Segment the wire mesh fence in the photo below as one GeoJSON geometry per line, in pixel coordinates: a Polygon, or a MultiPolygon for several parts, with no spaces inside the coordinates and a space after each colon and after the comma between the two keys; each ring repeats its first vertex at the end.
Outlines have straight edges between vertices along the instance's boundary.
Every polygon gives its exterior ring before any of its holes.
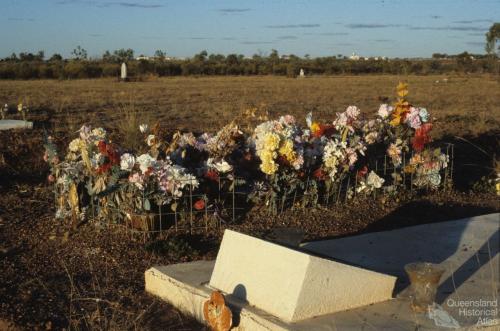
{"type": "MultiPolygon", "coordinates": [[[[102,196],[87,196],[84,202],[80,200],[81,209],[87,220],[107,226],[123,228],[128,233],[141,236],[145,239],[159,234],[175,232],[190,234],[222,229],[227,225],[237,223],[256,204],[248,198],[255,189],[255,181],[251,178],[238,177],[233,172],[210,183],[210,192],[205,191],[188,182],[182,196],[173,198],[166,203],[153,203],[149,210],[135,210],[131,208],[110,205],[109,201],[113,199],[113,194],[102,196]]],[[[291,209],[303,209],[319,205],[326,207],[346,202],[359,194],[368,194],[364,192],[359,192],[360,183],[363,179],[354,171],[341,176],[336,182],[318,181],[312,173],[304,174],[302,187],[282,195],[271,205],[267,202],[260,205],[270,216],[279,214],[291,209]]],[[[387,155],[369,161],[367,166],[375,171],[388,184],[367,193],[374,198],[378,196],[406,190],[411,192],[415,190],[447,190],[453,181],[454,159],[454,145],[447,143],[437,147],[443,150],[449,165],[439,171],[440,182],[437,187],[424,187],[415,185],[415,174],[404,171],[410,159],[414,156],[413,152],[402,154],[400,166],[394,166],[387,155]]],[[[55,192],[56,204],[61,200],[61,193],[56,188],[55,192]]]]}

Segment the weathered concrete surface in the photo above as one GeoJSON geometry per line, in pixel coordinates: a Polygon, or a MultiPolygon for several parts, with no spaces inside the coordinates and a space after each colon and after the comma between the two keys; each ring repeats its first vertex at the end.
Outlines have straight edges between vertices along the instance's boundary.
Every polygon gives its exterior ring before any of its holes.
{"type": "Polygon", "coordinates": [[[391,299],[396,279],[395,277],[386,275],[314,256],[270,242],[226,229],[218,254],[209,286],[230,294],[286,321],[297,321],[316,316],[354,308],[391,299]]]}
{"type": "Polygon", "coordinates": [[[20,120],[0,120],[0,130],[19,129],[32,129],[33,127],[33,122],[31,122],[20,120]]]}
{"type": "MultiPolygon", "coordinates": [[[[456,305],[462,302],[470,302],[482,300],[498,300],[499,276],[499,246],[498,229],[500,225],[500,214],[492,214],[450,222],[418,226],[397,230],[313,243],[305,243],[305,247],[333,255],[337,258],[377,270],[400,275],[404,279],[403,271],[391,264],[401,265],[421,259],[436,262],[446,267],[447,271],[443,277],[437,301],[448,314],[459,322],[462,330],[480,329],[485,330],[499,330],[499,315],[497,302],[496,315],[485,316],[489,308],[484,306],[476,309],[483,316],[464,316],[456,305]],[[491,326],[478,325],[479,317],[491,326]],[[455,283],[456,291],[452,288],[455,283]]],[[[395,330],[450,330],[439,326],[425,314],[414,314],[409,307],[409,302],[403,295],[399,298],[351,310],[330,314],[293,323],[288,323],[230,295],[227,300],[235,318],[236,330],[395,330]]],[[[197,262],[153,268],[146,272],[146,290],[172,303],[180,309],[202,321],[201,308],[203,303],[209,296],[212,289],[207,286],[214,266],[214,261],[197,262]]],[[[400,287],[404,288],[403,281],[400,287]]]]}
{"type": "MultiPolygon", "coordinates": [[[[403,268],[405,264],[417,261],[426,261],[440,264],[446,271],[441,279],[436,301],[462,325],[477,324],[478,316],[465,316],[469,313],[477,313],[470,307],[457,307],[457,305],[481,300],[497,302],[498,307],[500,272],[499,240],[500,214],[496,213],[449,222],[429,224],[405,228],[398,230],[374,233],[338,239],[306,243],[302,245],[303,249],[358,265],[368,269],[393,275],[398,277],[397,293],[404,298],[408,282],[403,268]]],[[[486,318],[487,311],[486,307],[480,307],[479,312],[486,318]]],[[[500,322],[500,311],[496,316],[497,322],[500,322]]]]}

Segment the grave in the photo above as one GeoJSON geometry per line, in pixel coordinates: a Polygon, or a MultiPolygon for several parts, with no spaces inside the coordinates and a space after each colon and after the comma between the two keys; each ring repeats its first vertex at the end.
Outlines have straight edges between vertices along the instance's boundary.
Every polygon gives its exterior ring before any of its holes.
{"type": "Polygon", "coordinates": [[[152,268],[145,272],[146,291],[167,301],[186,313],[203,322],[202,306],[214,289],[219,289],[225,294],[233,315],[234,330],[358,330],[362,328],[392,330],[426,330],[447,329],[441,325],[450,326],[448,319],[465,329],[498,327],[499,239],[500,213],[446,222],[422,225],[395,230],[302,244],[300,249],[290,248],[230,231],[225,235],[216,261],[202,261],[152,268]],[[408,284],[403,268],[405,264],[421,260],[438,264],[446,269],[438,289],[437,304],[431,314],[416,314],[411,310],[405,289],[408,284]],[[392,285],[398,279],[393,293],[387,294],[392,285]],[[361,292],[370,293],[369,300],[362,297],[361,292]],[[463,308],[476,302],[483,306],[463,308]]]}
{"type": "Polygon", "coordinates": [[[126,81],[127,79],[127,66],[125,62],[124,61],[121,65],[121,68],[120,77],[122,81],[126,81]]]}
{"type": "Polygon", "coordinates": [[[0,120],[0,130],[21,129],[32,129],[33,127],[33,122],[26,121],[22,120],[13,120],[4,119],[0,120]]]}

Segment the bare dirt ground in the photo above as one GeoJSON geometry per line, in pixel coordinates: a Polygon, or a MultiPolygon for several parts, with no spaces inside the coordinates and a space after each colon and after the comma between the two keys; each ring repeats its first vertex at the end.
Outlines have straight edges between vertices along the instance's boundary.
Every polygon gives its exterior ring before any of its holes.
{"type": "MultiPolygon", "coordinates": [[[[124,84],[109,80],[63,81],[0,81],[0,102],[14,104],[21,101],[30,107],[29,119],[35,120],[35,129],[28,132],[0,132],[0,328],[49,330],[53,329],[172,330],[202,330],[203,326],[164,303],[144,293],[144,271],[153,265],[214,258],[222,232],[213,230],[208,233],[189,235],[181,233],[155,239],[154,245],[144,243],[142,237],[134,237],[122,230],[99,228],[92,224],[81,224],[76,231],[69,231],[69,225],[54,220],[53,195],[46,181],[48,170],[43,161],[42,135],[45,130],[55,136],[59,144],[65,145],[83,122],[113,128],[118,140],[123,133],[120,121],[124,112],[138,111],[142,118],[158,119],[167,130],[184,129],[196,131],[217,129],[251,106],[265,107],[273,115],[291,113],[301,119],[311,110],[321,119],[331,119],[349,104],[358,105],[364,112],[375,112],[379,103],[393,97],[394,87],[400,79],[410,82],[410,99],[415,104],[427,107],[436,118],[435,140],[455,143],[455,189],[447,192],[432,192],[421,195],[406,193],[392,198],[358,199],[326,209],[322,208],[304,211],[289,210],[274,218],[257,210],[250,211],[243,219],[227,227],[255,235],[262,235],[275,226],[297,226],[305,229],[307,239],[329,238],[371,231],[378,231],[430,222],[437,222],[500,211],[500,201],[495,194],[472,191],[473,185],[491,172],[493,154],[499,150],[500,85],[497,78],[489,76],[431,77],[364,76],[360,77],[330,77],[308,78],[302,80],[271,77],[182,78],[158,79],[124,84]]],[[[12,119],[20,115],[8,114],[12,119]]]]}

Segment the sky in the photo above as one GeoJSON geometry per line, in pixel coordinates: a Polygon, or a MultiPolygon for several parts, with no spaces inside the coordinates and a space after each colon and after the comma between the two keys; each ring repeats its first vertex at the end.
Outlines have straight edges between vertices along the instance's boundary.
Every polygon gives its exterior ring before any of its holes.
{"type": "Polygon", "coordinates": [[[136,55],[153,55],[156,50],[163,50],[168,56],[189,57],[205,49],[209,53],[229,54],[234,53],[250,56],[256,54],[268,55],[273,48],[281,54],[309,55],[313,57],[356,53],[362,56],[411,57],[429,57],[434,53],[456,54],[461,52],[484,53],[485,34],[494,21],[500,22],[500,0],[352,0],[348,1],[314,0],[122,0],[0,0],[0,58],[7,57],[12,53],[45,51],[46,57],[56,53],[69,57],[72,50],[79,45],[86,49],[90,57],[99,57],[107,50],[111,51],[122,48],[133,48],[136,55]]]}

